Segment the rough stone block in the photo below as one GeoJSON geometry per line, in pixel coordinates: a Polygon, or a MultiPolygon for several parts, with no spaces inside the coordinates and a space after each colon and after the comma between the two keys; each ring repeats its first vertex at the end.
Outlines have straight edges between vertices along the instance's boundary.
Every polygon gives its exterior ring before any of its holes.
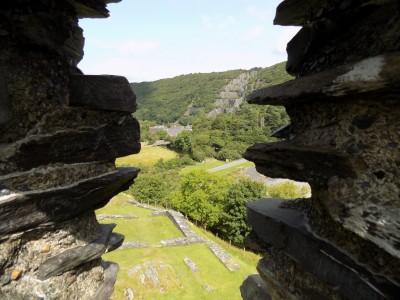
{"type": "Polygon", "coordinates": [[[10,105],[8,97],[8,95],[6,87],[6,81],[5,76],[3,70],[3,69],[0,65],[0,125],[4,124],[4,123],[8,122],[8,121],[10,117],[10,105]]]}
{"type": "Polygon", "coordinates": [[[340,100],[345,96],[350,96],[361,93],[366,94],[379,94],[379,101],[382,101],[384,95],[389,95],[396,91],[400,88],[400,52],[394,52],[365,59],[356,63],[347,64],[318,73],[289,81],[282,84],[257,90],[250,94],[247,98],[248,102],[254,104],[285,105],[291,105],[297,103],[315,101],[335,101],[340,100]]]}
{"type": "Polygon", "coordinates": [[[361,158],[353,157],[345,154],[339,153],[334,149],[315,146],[301,146],[285,142],[277,143],[257,144],[248,148],[243,157],[248,160],[252,161],[256,164],[256,168],[258,172],[271,177],[280,178],[287,178],[299,181],[305,181],[318,184],[325,184],[331,176],[345,177],[355,177],[359,172],[365,168],[365,164],[361,158]]]}
{"type": "Polygon", "coordinates": [[[22,171],[51,163],[71,163],[113,160],[119,157],[140,152],[140,128],[138,120],[128,117],[120,124],[108,124],[102,127],[90,128],[77,128],[74,130],[58,131],[51,134],[37,135],[33,135],[26,139],[4,147],[3,152],[0,151],[0,165],[4,164],[0,171],[0,175],[6,174],[15,171],[22,171]]]}
{"type": "Polygon", "coordinates": [[[105,205],[111,197],[123,190],[127,189],[139,172],[138,168],[120,168],[115,171],[103,175],[80,181],[70,185],[57,188],[50,188],[46,190],[25,192],[23,193],[7,195],[0,197],[0,236],[10,233],[16,232],[67,220],[82,213],[96,209],[105,205]]]}
{"type": "Polygon", "coordinates": [[[242,284],[240,288],[241,294],[243,300],[270,300],[272,299],[269,293],[268,288],[266,284],[258,274],[253,274],[248,276],[242,284]]]}
{"type": "Polygon", "coordinates": [[[375,275],[370,272],[332,244],[321,238],[311,231],[307,219],[302,212],[292,208],[285,208],[281,207],[285,200],[279,199],[264,199],[248,204],[248,219],[258,237],[264,242],[273,246],[277,249],[283,252],[297,261],[303,270],[312,274],[322,282],[330,286],[338,293],[349,299],[394,299],[400,292],[399,286],[381,276],[375,275]]]}
{"type": "Polygon", "coordinates": [[[38,277],[40,280],[44,280],[54,276],[62,274],[67,271],[72,269],[81,264],[92,260],[100,257],[106,250],[113,230],[116,224],[100,224],[101,229],[101,233],[100,237],[88,244],[84,246],[78,247],[71,249],[65,251],[44,261],[39,267],[38,272],[38,277]]]}
{"type": "Polygon", "coordinates": [[[114,286],[116,281],[119,268],[118,264],[111,262],[105,261],[101,263],[104,270],[104,277],[103,282],[99,289],[97,291],[93,296],[88,299],[90,300],[108,300],[112,294],[114,290],[114,286]]]}
{"type": "Polygon", "coordinates": [[[96,109],[116,111],[133,112],[136,110],[136,98],[132,89],[129,84],[128,80],[124,76],[102,75],[70,75],[69,94],[69,104],[72,106],[85,106],[96,109]]]}

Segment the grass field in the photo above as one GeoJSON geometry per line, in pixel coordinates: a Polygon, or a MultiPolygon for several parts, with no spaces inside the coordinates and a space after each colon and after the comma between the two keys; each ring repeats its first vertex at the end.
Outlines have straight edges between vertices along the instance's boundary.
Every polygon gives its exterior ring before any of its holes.
{"type": "Polygon", "coordinates": [[[138,215],[139,219],[102,221],[102,223],[118,223],[114,231],[124,234],[127,240],[145,241],[151,245],[147,248],[129,249],[116,250],[103,255],[103,259],[117,262],[120,267],[114,293],[111,299],[125,299],[124,290],[130,288],[134,295],[134,299],[228,299],[232,300],[241,299],[239,287],[248,275],[256,272],[255,267],[259,259],[257,255],[234,247],[215,237],[211,234],[191,224],[192,228],[200,235],[221,245],[234,259],[240,265],[240,269],[234,272],[229,271],[216,257],[205,244],[171,247],[160,247],[159,240],[182,236],[182,234],[166,216],[149,217],[152,211],[134,206],[124,202],[125,196],[121,194],[105,207],[95,213],[119,213],[122,207],[126,213],[138,215]],[[160,272],[157,286],[145,281],[134,278],[128,274],[135,266],[147,262],[161,262],[172,267],[172,271],[165,273],[164,278],[160,272]],[[196,274],[188,268],[183,259],[188,257],[193,260],[200,271],[196,274]]]}
{"type": "Polygon", "coordinates": [[[168,160],[174,158],[178,156],[175,152],[162,147],[148,145],[141,147],[140,153],[119,158],[116,159],[116,166],[141,166],[139,165],[147,166],[155,165],[154,164],[161,159],[168,160]]]}

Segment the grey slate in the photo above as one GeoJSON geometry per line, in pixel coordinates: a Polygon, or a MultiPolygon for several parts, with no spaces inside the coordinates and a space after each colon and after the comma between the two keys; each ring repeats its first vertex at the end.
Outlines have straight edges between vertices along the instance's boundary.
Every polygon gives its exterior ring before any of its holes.
{"type": "Polygon", "coordinates": [[[136,112],[136,97],[126,78],[122,76],[104,75],[70,75],[69,92],[69,104],[72,106],[86,106],[94,109],[115,111],[130,112],[136,112]]]}
{"type": "Polygon", "coordinates": [[[0,157],[0,161],[5,163],[6,167],[0,170],[0,175],[7,174],[13,171],[22,171],[43,165],[60,162],[65,163],[73,163],[110,160],[140,152],[140,126],[137,120],[133,118],[128,118],[121,124],[108,124],[102,127],[90,128],[78,128],[74,130],[56,132],[52,134],[40,135],[33,136],[28,140],[18,144],[13,150],[13,153],[6,158],[0,157]]]}
{"type": "Polygon", "coordinates": [[[100,237],[85,246],[77,247],[65,251],[44,261],[39,267],[38,272],[38,277],[41,281],[49,278],[55,276],[62,274],[67,271],[72,269],[84,263],[100,257],[106,250],[112,231],[116,224],[100,224],[101,232],[100,237]]]}
{"type": "Polygon", "coordinates": [[[139,171],[137,168],[118,168],[116,171],[92,178],[81,181],[74,185],[40,191],[27,192],[18,194],[13,194],[0,198],[0,237],[10,233],[22,231],[40,226],[44,226],[70,219],[80,214],[97,209],[103,206],[116,194],[128,188],[136,177],[139,171]]]}
{"type": "Polygon", "coordinates": [[[333,245],[313,233],[310,229],[306,216],[300,211],[290,208],[282,208],[281,206],[285,200],[279,199],[262,199],[258,201],[248,203],[248,219],[254,231],[261,240],[267,244],[271,245],[288,255],[300,264],[303,270],[312,274],[323,282],[334,288],[336,292],[349,299],[394,299],[400,294],[400,287],[379,276],[374,275],[362,266],[358,264],[350,257],[333,245]]]}

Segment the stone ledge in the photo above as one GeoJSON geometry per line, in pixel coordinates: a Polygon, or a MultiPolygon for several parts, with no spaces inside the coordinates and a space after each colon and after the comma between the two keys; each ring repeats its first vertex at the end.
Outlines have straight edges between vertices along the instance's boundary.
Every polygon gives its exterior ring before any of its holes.
{"type": "Polygon", "coordinates": [[[240,287],[240,288],[242,299],[247,300],[272,300],[272,299],[269,293],[268,288],[266,284],[258,274],[250,274],[244,281],[240,287]]]}
{"type": "Polygon", "coordinates": [[[103,282],[99,289],[97,291],[93,296],[88,299],[91,300],[108,300],[114,291],[114,286],[117,279],[117,275],[119,270],[119,268],[118,264],[111,262],[106,261],[102,261],[102,265],[104,272],[104,277],[103,282]]]}
{"type": "Polygon", "coordinates": [[[101,232],[101,236],[87,245],[67,250],[59,254],[48,259],[39,266],[38,273],[38,277],[40,280],[44,280],[54,276],[62,274],[67,271],[72,269],[79,265],[95,259],[100,257],[106,250],[109,242],[112,231],[117,224],[100,224],[101,232]]]}
{"type": "Polygon", "coordinates": [[[94,109],[105,110],[128,112],[132,113],[136,111],[136,97],[126,78],[122,76],[104,75],[70,75],[69,92],[69,105],[74,106],[86,106],[94,109]]]}
{"type": "Polygon", "coordinates": [[[25,192],[17,194],[13,194],[0,197],[0,219],[2,220],[0,224],[0,236],[33,228],[39,226],[45,226],[64,221],[78,215],[104,206],[112,196],[125,189],[131,184],[140,170],[136,168],[119,168],[115,171],[99,176],[80,181],[70,185],[56,188],[50,188],[45,190],[25,192]]]}
{"type": "Polygon", "coordinates": [[[322,282],[334,288],[335,292],[349,299],[395,299],[400,290],[400,287],[382,276],[374,275],[362,266],[357,264],[353,259],[342,252],[332,244],[318,237],[311,231],[306,216],[301,212],[297,210],[288,208],[280,208],[285,201],[281,199],[263,199],[248,204],[248,216],[249,222],[252,226],[255,233],[263,242],[270,245],[286,254],[298,262],[301,268],[305,271],[313,275],[322,282]]]}
{"type": "Polygon", "coordinates": [[[248,102],[253,104],[270,105],[291,105],[295,103],[318,101],[333,101],[340,100],[345,96],[347,97],[361,93],[366,94],[379,94],[379,99],[384,99],[383,95],[389,95],[397,92],[400,88],[400,52],[394,52],[386,54],[368,58],[355,63],[348,64],[315,74],[296,79],[274,86],[257,90],[250,94],[247,98],[248,102]]]}
{"type": "Polygon", "coordinates": [[[254,145],[248,148],[243,156],[246,159],[255,163],[258,172],[273,178],[288,178],[297,181],[305,181],[315,183],[326,183],[330,177],[337,176],[342,178],[347,177],[356,177],[365,167],[364,161],[360,158],[355,157],[339,152],[335,148],[330,149],[325,147],[297,145],[289,142],[279,142],[277,143],[262,143],[254,145]]]}
{"type": "Polygon", "coordinates": [[[0,166],[5,165],[0,170],[0,176],[15,171],[24,171],[32,168],[57,162],[66,163],[72,163],[113,160],[119,157],[140,152],[140,126],[137,120],[128,116],[121,124],[109,124],[95,128],[89,127],[78,128],[46,134],[39,134],[30,136],[13,144],[6,146],[0,153],[0,166]]]}

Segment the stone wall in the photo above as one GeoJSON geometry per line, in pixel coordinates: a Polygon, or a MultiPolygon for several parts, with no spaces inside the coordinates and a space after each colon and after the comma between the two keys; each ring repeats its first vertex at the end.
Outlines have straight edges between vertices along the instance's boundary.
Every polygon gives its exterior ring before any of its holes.
{"type": "Polygon", "coordinates": [[[107,299],[112,292],[118,268],[115,264],[101,262],[101,254],[120,245],[124,236],[112,233],[113,225],[99,225],[93,212],[97,208],[104,206],[114,195],[128,187],[137,175],[138,168],[115,168],[114,158],[140,152],[139,123],[130,115],[136,108],[135,97],[126,79],[118,76],[84,76],[77,67],[77,63],[82,59],[84,39],[78,24],[78,17],[108,17],[106,3],[119,1],[99,0],[4,0],[0,5],[0,221],[0,299],[107,299]]]}
{"type": "Polygon", "coordinates": [[[257,90],[249,96],[249,103],[284,105],[291,119],[291,125],[285,128],[284,141],[254,145],[247,150],[245,157],[254,162],[259,172],[271,177],[282,177],[309,182],[312,188],[312,199],[289,201],[278,199],[266,199],[250,204],[248,208],[249,220],[253,227],[252,244],[268,250],[258,266],[258,271],[268,285],[272,296],[277,299],[395,299],[400,293],[400,215],[399,205],[400,184],[398,167],[400,163],[400,105],[398,93],[400,85],[400,7],[397,1],[303,1],[285,0],[278,6],[275,23],[281,25],[297,25],[303,27],[289,43],[287,69],[296,79],[274,87],[257,90]]]}

